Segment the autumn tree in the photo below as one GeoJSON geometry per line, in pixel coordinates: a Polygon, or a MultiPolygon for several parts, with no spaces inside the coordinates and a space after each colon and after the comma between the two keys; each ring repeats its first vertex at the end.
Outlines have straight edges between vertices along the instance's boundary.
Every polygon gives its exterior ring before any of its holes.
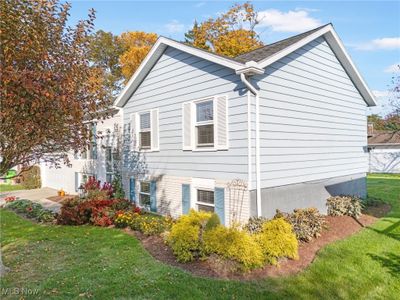
{"type": "Polygon", "coordinates": [[[2,45],[0,53],[0,69],[1,73],[0,94],[0,174],[17,165],[32,165],[41,161],[56,165],[68,162],[67,152],[80,150],[90,143],[90,134],[84,120],[105,117],[101,112],[111,104],[106,96],[102,71],[89,62],[89,36],[93,30],[94,10],[89,11],[87,20],[79,21],[75,27],[67,26],[70,4],[61,4],[56,0],[0,0],[0,38],[2,45]]]}
{"type": "Polygon", "coordinates": [[[195,21],[193,28],[188,31],[185,35],[185,42],[194,46],[223,55],[233,57],[260,47],[263,45],[255,31],[255,27],[259,22],[256,11],[254,9],[253,5],[247,2],[243,4],[236,4],[227,11],[216,18],[211,18],[199,24],[195,21]]]}
{"type": "Polygon", "coordinates": [[[89,51],[89,58],[92,64],[102,70],[105,83],[109,97],[113,98],[121,91],[123,80],[121,66],[119,62],[119,58],[123,53],[124,49],[118,36],[110,32],[107,32],[100,30],[90,36],[89,51]]]}
{"type": "Polygon", "coordinates": [[[137,69],[156,41],[158,37],[156,33],[149,33],[138,31],[133,31],[131,32],[122,33],[119,39],[123,49],[123,53],[119,59],[121,66],[122,73],[125,79],[125,84],[137,69]]]}

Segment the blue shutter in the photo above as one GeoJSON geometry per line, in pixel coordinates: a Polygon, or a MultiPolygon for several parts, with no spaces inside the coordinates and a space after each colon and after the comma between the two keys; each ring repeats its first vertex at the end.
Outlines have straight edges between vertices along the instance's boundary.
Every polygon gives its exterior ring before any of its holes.
{"type": "Polygon", "coordinates": [[[188,184],[182,184],[182,213],[184,214],[188,214],[190,210],[190,185],[188,184]]]}
{"type": "Polygon", "coordinates": [[[221,223],[221,224],[225,224],[225,216],[224,197],[224,188],[215,188],[214,195],[215,213],[219,216],[221,223]]]}
{"type": "Polygon", "coordinates": [[[96,127],[96,123],[93,123],[92,126],[92,157],[90,158],[95,159],[97,159],[97,140],[96,131],[97,133],[96,127]]]}
{"type": "Polygon", "coordinates": [[[75,191],[78,192],[79,184],[79,173],[77,172],[75,172],[75,191]]]}
{"type": "Polygon", "coordinates": [[[129,188],[130,186],[129,197],[131,202],[135,202],[136,203],[135,185],[135,179],[136,178],[132,177],[131,176],[130,181],[129,188]]]}
{"type": "Polygon", "coordinates": [[[151,181],[150,184],[150,210],[153,212],[157,212],[156,194],[156,181],[151,181]]]}

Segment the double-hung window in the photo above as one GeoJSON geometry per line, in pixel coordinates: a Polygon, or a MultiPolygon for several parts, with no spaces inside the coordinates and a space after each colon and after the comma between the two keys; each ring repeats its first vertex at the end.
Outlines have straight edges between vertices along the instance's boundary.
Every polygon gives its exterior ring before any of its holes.
{"type": "Polygon", "coordinates": [[[141,207],[149,207],[150,205],[150,182],[146,181],[141,181],[139,184],[139,203],[141,207]]]}
{"type": "Polygon", "coordinates": [[[196,143],[197,147],[214,147],[214,117],[213,100],[206,100],[208,101],[203,101],[195,103],[196,111],[196,123],[195,127],[196,139],[196,143]]]}
{"type": "Polygon", "coordinates": [[[196,206],[197,204],[197,210],[202,211],[210,212],[214,212],[215,205],[214,202],[214,191],[210,190],[197,189],[197,201],[196,206]]]}
{"type": "Polygon", "coordinates": [[[151,147],[151,123],[150,112],[144,112],[146,113],[141,113],[139,116],[140,120],[139,141],[139,148],[142,149],[150,149],[151,147]]]}

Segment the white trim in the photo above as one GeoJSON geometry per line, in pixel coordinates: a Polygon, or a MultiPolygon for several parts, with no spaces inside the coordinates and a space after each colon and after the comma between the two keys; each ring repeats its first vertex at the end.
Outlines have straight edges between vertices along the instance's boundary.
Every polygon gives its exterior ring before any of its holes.
{"type": "Polygon", "coordinates": [[[251,155],[252,150],[252,146],[251,123],[251,94],[249,90],[247,92],[247,106],[248,112],[247,116],[248,136],[248,190],[252,190],[252,153],[251,155]]]}
{"type": "Polygon", "coordinates": [[[159,152],[160,150],[160,134],[159,113],[159,109],[157,108],[150,110],[150,124],[151,130],[151,151],[154,152],[159,152]],[[158,129],[157,127],[157,143],[158,147],[153,147],[152,144],[153,144],[152,141],[154,139],[154,135],[155,129],[154,131],[153,116],[153,112],[157,113],[156,114],[157,120],[158,129]]]}
{"type": "MultiPolygon", "coordinates": [[[[197,210],[197,203],[198,205],[197,196],[197,190],[207,190],[215,192],[215,181],[214,179],[200,178],[191,178],[191,185],[190,183],[191,189],[190,208],[197,210]]],[[[215,208],[215,203],[214,206],[215,208]]]]}

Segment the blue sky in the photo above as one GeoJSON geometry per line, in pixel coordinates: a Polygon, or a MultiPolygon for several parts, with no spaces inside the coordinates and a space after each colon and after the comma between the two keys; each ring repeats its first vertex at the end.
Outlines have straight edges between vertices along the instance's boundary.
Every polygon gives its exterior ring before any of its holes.
{"type": "MultiPolygon", "coordinates": [[[[313,28],[326,23],[332,22],[358,68],[381,104],[374,112],[383,113],[387,110],[388,89],[397,64],[400,64],[400,1],[252,1],[262,20],[260,26],[256,29],[264,43],[269,43],[313,28]]],[[[125,31],[133,31],[138,30],[152,32],[179,40],[183,40],[184,34],[191,26],[196,18],[200,22],[210,17],[214,17],[228,9],[236,2],[230,1],[105,1],[72,1],[71,23],[86,17],[89,8],[95,8],[97,17],[95,23],[96,28],[119,34],[125,31]]]]}

